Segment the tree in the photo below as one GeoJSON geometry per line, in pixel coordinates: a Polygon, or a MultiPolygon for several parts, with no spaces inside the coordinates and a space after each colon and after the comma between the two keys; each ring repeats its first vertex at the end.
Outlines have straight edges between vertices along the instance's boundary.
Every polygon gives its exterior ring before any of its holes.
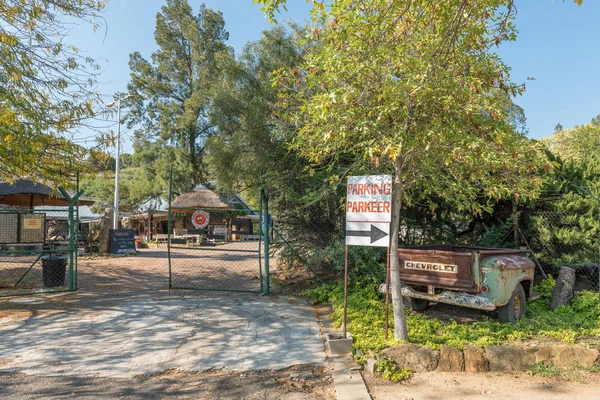
{"type": "Polygon", "coordinates": [[[243,194],[245,198],[258,205],[258,194],[261,187],[268,193],[270,212],[275,216],[278,227],[285,231],[298,253],[306,254],[315,249],[329,246],[333,236],[339,237],[342,233],[343,210],[339,208],[339,199],[344,192],[344,187],[332,187],[326,183],[332,172],[322,169],[306,173],[311,164],[295,152],[290,152],[286,138],[280,135],[275,124],[271,121],[280,88],[272,85],[272,72],[281,68],[290,69],[298,66],[304,54],[310,47],[310,43],[300,44],[307,31],[296,26],[286,28],[278,26],[263,32],[260,40],[247,44],[235,63],[228,68],[228,83],[221,88],[213,103],[211,117],[218,125],[217,133],[208,140],[206,160],[211,177],[224,192],[233,189],[243,194]]]}
{"type": "MultiPolygon", "coordinates": [[[[223,189],[252,190],[258,193],[260,172],[270,175],[270,171],[282,173],[282,166],[289,153],[286,145],[275,134],[273,125],[270,121],[277,98],[278,88],[272,85],[272,72],[280,68],[291,68],[299,63],[301,58],[299,40],[300,32],[296,30],[289,31],[281,27],[277,27],[262,33],[261,39],[247,44],[238,58],[237,62],[229,64],[227,72],[228,80],[215,97],[211,117],[218,126],[218,134],[208,139],[208,155],[207,159],[211,176],[223,189]]],[[[266,182],[275,177],[264,178],[266,182]]]]}
{"type": "MultiPolygon", "coordinates": [[[[114,170],[115,172],[116,161],[114,157],[104,152],[91,149],[86,164],[88,171],[92,171],[91,177],[84,177],[81,181],[80,187],[84,190],[87,196],[94,198],[96,202],[92,208],[93,211],[100,212],[103,210],[103,205],[112,204],[114,200],[115,181],[114,170]]],[[[139,165],[131,154],[124,153],[120,155],[121,159],[120,182],[120,210],[131,212],[137,211],[139,205],[147,200],[147,193],[152,189],[145,186],[148,181],[138,179],[139,171],[139,165]]]]}
{"type": "Polygon", "coordinates": [[[92,149],[89,152],[86,162],[88,168],[94,171],[115,171],[116,161],[114,157],[102,151],[92,149]]]}
{"type": "MultiPolygon", "coordinates": [[[[81,181],[80,188],[83,189],[87,196],[94,198],[96,202],[91,208],[93,212],[100,213],[103,211],[103,206],[114,202],[115,179],[113,171],[108,170],[98,173],[92,178],[85,178],[81,181]]],[[[119,192],[120,196],[119,199],[120,210],[124,212],[136,212],[139,205],[142,201],[139,196],[139,181],[134,173],[131,169],[123,169],[120,173],[119,192]]]]}
{"type": "Polygon", "coordinates": [[[600,232],[597,200],[589,194],[597,196],[600,192],[600,130],[599,115],[588,124],[576,126],[569,129],[555,128],[553,136],[541,139],[548,147],[553,168],[545,177],[543,191],[548,200],[532,204],[527,229],[531,239],[531,244],[541,262],[549,267],[554,268],[564,265],[573,265],[596,264],[598,256],[598,236],[600,232]]]}
{"type": "Polygon", "coordinates": [[[511,0],[489,0],[474,2],[459,0],[432,2],[424,0],[401,1],[371,0],[336,0],[326,13],[326,28],[314,28],[313,34],[318,43],[299,69],[281,70],[275,80],[282,88],[279,113],[281,129],[286,129],[285,122],[292,125],[292,148],[316,164],[329,163],[352,155],[356,163],[354,169],[369,168],[394,174],[394,186],[392,206],[391,272],[395,336],[399,340],[407,340],[407,334],[401,293],[398,248],[401,209],[419,199],[437,196],[453,204],[455,208],[478,213],[491,208],[492,200],[505,197],[535,196],[540,180],[532,173],[544,161],[534,145],[516,131],[504,97],[496,95],[499,90],[513,97],[525,89],[510,82],[509,69],[491,49],[506,40],[515,40],[516,34],[512,21],[514,10],[511,0]]]}
{"type": "Polygon", "coordinates": [[[0,3],[0,142],[0,179],[11,181],[18,177],[27,176],[35,179],[67,184],[76,168],[84,171],[86,150],[68,139],[70,130],[83,124],[87,117],[93,116],[93,106],[97,97],[94,89],[97,66],[94,60],[80,55],[76,47],[68,43],[69,26],[87,22],[98,28],[97,19],[105,5],[105,1],[87,0],[39,0],[31,1],[5,0],[0,3]]]}
{"type": "Polygon", "coordinates": [[[222,14],[201,5],[199,12],[196,16],[186,0],[168,0],[157,15],[155,37],[159,49],[152,54],[151,61],[145,60],[138,51],[130,55],[131,80],[127,88],[134,97],[130,100],[131,108],[127,120],[130,127],[137,125],[134,142],[135,157],[144,167],[138,178],[147,181],[148,197],[161,196],[168,187],[170,167],[173,167],[174,190],[179,193],[192,189],[196,184],[206,182],[207,177],[203,160],[206,139],[214,133],[215,127],[209,117],[213,97],[220,85],[224,83],[224,65],[233,59],[233,50],[225,44],[229,34],[225,31],[222,14]]]}
{"type": "Polygon", "coordinates": [[[576,126],[570,129],[566,129],[561,126],[560,129],[556,129],[551,137],[542,139],[553,153],[561,157],[564,161],[580,162],[592,159],[597,159],[600,152],[600,130],[599,115],[591,120],[590,124],[580,125],[576,126]]]}
{"type": "MultiPolygon", "coordinates": [[[[272,23],[278,23],[274,15],[281,9],[286,9],[287,0],[254,0],[254,3],[257,3],[263,6],[261,9],[272,23]]],[[[314,6],[313,11],[315,14],[319,12],[324,12],[324,6],[325,0],[305,0],[307,3],[312,1],[314,6]]],[[[572,1],[581,7],[583,0],[574,0],[572,1]]]]}

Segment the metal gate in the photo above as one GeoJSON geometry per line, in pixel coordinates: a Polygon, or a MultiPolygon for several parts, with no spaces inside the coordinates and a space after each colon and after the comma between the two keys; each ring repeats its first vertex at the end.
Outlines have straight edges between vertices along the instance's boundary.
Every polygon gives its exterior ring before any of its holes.
{"type": "MultiPolygon", "coordinates": [[[[200,205],[179,204],[169,196],[167,239],[169,272],[169,289],[176,289],[270,293],[269,266],[269,237],[272,230],[268,210],[267,200],[262,191],[259,211],[252,208],[245,202],[233,203],[226,207],[207,207],[200,205]]],[[[211,191],[213,196],[219,196],[211,191]]]]}

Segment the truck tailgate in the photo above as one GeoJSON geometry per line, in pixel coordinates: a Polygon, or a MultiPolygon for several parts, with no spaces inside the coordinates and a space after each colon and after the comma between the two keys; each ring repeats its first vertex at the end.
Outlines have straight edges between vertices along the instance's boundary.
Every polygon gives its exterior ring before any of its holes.
{"type": "Polygon", "coordinates": [[[469,249],[450,246],[421,246],[417,248],[404,247],[399,248],[400,272],[401,280],[411,285],[424,286],[431,286],[453,290],[472,292],[478,291],[473,271],[474,252],[469,249]]]}

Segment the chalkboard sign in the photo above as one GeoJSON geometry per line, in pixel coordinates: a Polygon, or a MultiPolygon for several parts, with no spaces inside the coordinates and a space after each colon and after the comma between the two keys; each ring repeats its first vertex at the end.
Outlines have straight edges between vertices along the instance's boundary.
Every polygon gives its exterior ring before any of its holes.
{"type": "Polygon", "coordinates": [[[111,253],[116,254],[122,254],[136,251],[135,240],[135,234],[134,230],[130,229],[111,229],[109,234],[110,240],[110,249],[111,253]]]}

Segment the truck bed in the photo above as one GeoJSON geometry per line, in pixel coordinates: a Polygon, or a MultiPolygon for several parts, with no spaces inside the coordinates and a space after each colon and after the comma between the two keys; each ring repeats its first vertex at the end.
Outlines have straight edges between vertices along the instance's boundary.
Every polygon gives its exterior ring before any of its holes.
{"type": "Polygon", "coordinates": [[[400,262],[401,280],[412,286],[422,286],[425,290],[429,286],[445,289],[463,291],[476,294],[479,290],[479,263],[484,257],[503,255],[527,255],[527,250],[502,249],[494,248],[481,248],[464,246],[444,245],[430,245],[428,246],[410,246],[400,247],[398,251],[400,262]]]}

